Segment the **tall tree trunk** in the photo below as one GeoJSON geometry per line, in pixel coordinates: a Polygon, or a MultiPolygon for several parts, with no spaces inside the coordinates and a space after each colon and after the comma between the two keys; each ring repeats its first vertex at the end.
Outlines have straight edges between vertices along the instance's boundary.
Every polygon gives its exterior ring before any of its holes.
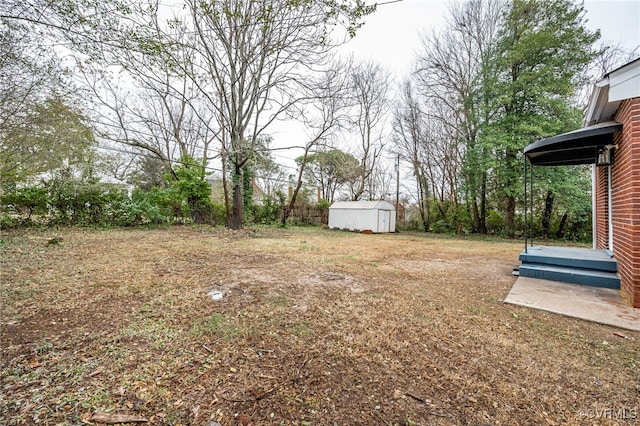
{"type": "Polygon", "coordinates": [[[428,232],[430,224],[428,200],[429,196],[428,189],[424,175],[416,165],[414,168],[417,178],[419,209],[424,232],[428,232]]]}
{"type": "Polygon", "coordinates": [[[516,205],[514,196],[509,195],[505,195],[503,199],[505,210],[505,230],[508,234],[513,235],[515,228],[515,205],[516,205]]]}
{"type": "Polygon", "coordinates": [[[487,234],[486,218],[487,212],[486,191],[487,193],[487,173],[483,171],[482,177],[482,181],[480,197],[480,207],[478,227],[478,232],[483,235],[487,234]]]}
{"type": "Polygon", "coordinates": [[[503,199],[505,211],[505,230],[509,235],[513,235],[515,232],[515,217],[516,201],[514,196],[510,192],[514,190],[516,184],[516,180],[514,177],[513,171],[517,170],[516,163],[516,154],[515,150],[511,148],[507,148],[505,154],[505,163],[506,173],[504,178],[505,182],[503,184],[506,191],[503,199]]]}
{"type": "Polygon", "coordinates": [[[473,232],[479,232],[479,227],[480,217],[477,199],[476,188],[474,184],[473,172],[469,170],[465,170],[464,176],[465,182],[465,188],[464,195],[465,199],[469,200],[466,204],[466,209],[467,213],[471,219],[471,224],[473,232]]]}
{"type": "Polygon", "coordinates": [[[235,175],[233,181],[234,181],[233,192],[232,217],[230,221],[229,228],[234,230],[238,230],[242,228],[243,208],[243,193],[242,188],[243,184],[242,179],[242,173],[241,168],[236,166],[234,171],[235,175]]]}
{"type": "Polygon", "coordinates": [[[544,238],[549,238],[551,218],[553,207],[554,201],[554,197],[553,192],[549,190],[546,195],[545,200],[545,206],[542,218],[542,234],[544,238]]]}
{"type": "Polygon", "coordinates": [[[313,144],[308,144],[303,155],[298,174],[298,178],[296,186],[292,194],[291,198],[289,202],[285,207],[283,213],[281,224],[284,227],[289,216],[295,205],[296,200],[299,192],[302,186],[304,170],[306,166],[307,162],[308,154],[311,148],[311,147],[315,145],[315,140],[313,144]]]}
{"type": "Polygon", "coordinates": [[[225,223],[226,227],[230,227],[231,214],[231,210],[229,196],[227,177],[227,160],[226,151],[223,151],[221,156],[222,164],[222,182],[224,199],[225,209],[225,223]]]}
{"type": "Polygon", "coordinates": [[[467,207],[468,211],[468,214],[470,214],[472,221],[472,227],[474,231],[480,233],[481,224],[480,211],[476,197],[471,197],[471,203],[470,207],[467,207]]]}
{"type": "Polygon", "coordinates": [[[474,212],[475,208],[473,206],[475,205],[475,201],[471,201],[467,203],[465,203],[465,208],[468,215],[471,219],[471,223],[472,229],[473,232],[477,232],[477,223],[475,215],[474,217],[474,212]]]}
{"type": "Polygon", "coordinates": [[[569,213],[565,212],[562,217],[556,234],[556,238],[563,238],[564,236],[564,230],[568,218],[568,214],[569,213]]]}

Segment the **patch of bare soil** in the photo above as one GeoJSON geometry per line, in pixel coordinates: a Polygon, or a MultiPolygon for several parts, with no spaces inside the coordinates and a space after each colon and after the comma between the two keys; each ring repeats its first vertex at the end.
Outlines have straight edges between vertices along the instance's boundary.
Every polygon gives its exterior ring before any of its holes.
{"type": "Polygon", "coordinates": [[[155,230],[69,230],[3,233],[0,244],[1,342],[0,424],[99,424],[110,419],[156,425],[487,425],[634,424],[640,416],[640,334],[501,303],[514,281],[511,272],[521,249],[521,244],[442,238],[425,235],[363,235],[316,229],[227,231],[217,229],[179,227],[155,230]]]}

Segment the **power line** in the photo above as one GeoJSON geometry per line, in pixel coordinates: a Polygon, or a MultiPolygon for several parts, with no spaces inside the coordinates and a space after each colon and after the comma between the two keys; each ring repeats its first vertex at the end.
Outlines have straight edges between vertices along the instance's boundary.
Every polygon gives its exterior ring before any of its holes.
{"type": "Polygon", "coordinates": [[[375,6],[379,6],[386,5],[390,4],[403,2],[405,0],[391,0],[387,1],[379,3],[375,3],[375,6]]]}
{"type": "MultiPolygon", "coordinates": [[[[131,151],[114,147],[104,146],[97,146],[96,148],[98,149],[122,153],[125,154],[147,158],[155,159],[159,159],[157,156],[149,153],[131,151]]],[[[266,176],[260,175],[255,175],[256,178],[275,182],[288,183],[288,180],[266,176]]],[[[204,170],[211,173],[218,172],[222,173],[224,171],[218,168],[212,167],[208,165],[204,165],[204,170]]],[[[184,165],[188,163],[186,163],[180,160],[170,159],[163,159],[163,161],[167,161],[172,164],[180,165],[184,165]]],[[[291,168],[297,170],[295,168],[278,164],[278,167],[282,167],[291,168]]]]}
{"type": "MultiPolygon", "coordinates": [[[[162,159],[157,156],[150,153],[138,152],[116,148],[117,147],[101,146],[97,146],[96,149],[104,150],[126,154],[136,156],[147,158],[156,159],[169,162],[168,163],[181,165],[188,164],[180,160],[177,160],[169,158],[166,159],[162,159]]],[[[217,171],[221,172],[223,170],[208,166],[204,166],[204,170],[209,170],[213,172],[217,171]]]]}

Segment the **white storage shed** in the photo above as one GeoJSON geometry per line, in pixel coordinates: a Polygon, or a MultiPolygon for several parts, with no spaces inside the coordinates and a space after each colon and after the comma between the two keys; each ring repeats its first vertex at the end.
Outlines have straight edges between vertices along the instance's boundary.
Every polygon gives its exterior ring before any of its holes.
{"type": "Polygon", "coordinates": [[[382,200],[380,201],[351,201],[335,202],[329,209],[329,217],[328,226],[332,229],[339,229],[363,232],[384,233],[395,232],[396,220],[395,208],[391,203],[382,200]]]}

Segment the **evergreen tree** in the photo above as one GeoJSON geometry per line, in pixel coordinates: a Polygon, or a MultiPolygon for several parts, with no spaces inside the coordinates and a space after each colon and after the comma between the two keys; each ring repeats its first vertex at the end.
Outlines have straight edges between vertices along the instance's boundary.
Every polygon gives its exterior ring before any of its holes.
{"type": "Polygon", "coordinates": [[[494,72],[486,74],[496,76],[484,82],[488,92],[492,93],[493,107],[497,113],[495,121],[487,125],[485,138],[494,149],[497,195],[504,213],[506,231],[512,234],[515,230],[516,201],[522,190],[522,160],[519,156],[525,146],[537,140],[580,127],[581,111],[572,102],[585,68],[595,56],[593,45],[600,35],[589,31],[585,26],[585,8],[568,0],[513,0],[505,14],[504,22],[493,57],[494,72]]]}

